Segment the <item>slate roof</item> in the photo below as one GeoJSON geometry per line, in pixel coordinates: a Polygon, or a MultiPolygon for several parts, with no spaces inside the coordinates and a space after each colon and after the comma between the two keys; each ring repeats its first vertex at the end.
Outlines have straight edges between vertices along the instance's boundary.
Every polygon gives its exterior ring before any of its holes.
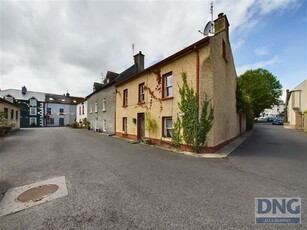
{"type": "Polygon", "coordinates": [[[21,107],[7,100],[5,100],[5,99],[0,97],[0,103],[5,103],[15,107],[19,108],[21,107]]]}
{"type": "Polygon", "coordinates": [[[66,104],[76,105],[82,101],[84,100],[84,98],[71,96],[64,95],[50,94],[46,93],[45,102],[48,103],[66,104]]]}
{"type": "Polygon", "coordinates": [[[39,101],[44,101],[45,99],[45,93],[39,92],[27,91],[25,95],[23,94],[22,94],[21,90],[15,89],[6,89],[8,90],[4,90],[0,91],[0,96],[4,97],[8,95],[9,95],[15,98],[15,99],[22,100],[28,100],[33,97],[37,99],[39,101]]]}

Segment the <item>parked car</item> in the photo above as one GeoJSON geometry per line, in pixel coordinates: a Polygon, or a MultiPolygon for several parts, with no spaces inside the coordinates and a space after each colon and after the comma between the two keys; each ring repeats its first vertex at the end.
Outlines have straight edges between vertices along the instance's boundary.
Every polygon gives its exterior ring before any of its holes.
{"type": "Polygon", "coordinates": [[[267,117],[258,117],[254,118],[255,121],[262,122],[267,121],[267,117]]]}
{"type": "Polygon", "coordinates": [[[274,121],[274,117],[267,117],[267,120],[265,121],[269,122],[273,122],[274,121]]]}
{"type": "Polygon", "coordinates": [[[272,125],[283,125],[283,122],[282,118],[278,117],[274,119],[272,123],[272,125]]]}

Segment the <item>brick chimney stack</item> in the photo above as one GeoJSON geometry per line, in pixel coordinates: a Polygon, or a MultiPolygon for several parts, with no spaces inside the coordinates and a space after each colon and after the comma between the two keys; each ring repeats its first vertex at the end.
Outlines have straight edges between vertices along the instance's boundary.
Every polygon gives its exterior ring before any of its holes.
{"type": "Polygon", "coordinates": [[[137,67],[137,72],[140,72],[144,70],[144,56],[140,50],[139,53],[135,55],[134,56],[134,61],[137,67]]]}

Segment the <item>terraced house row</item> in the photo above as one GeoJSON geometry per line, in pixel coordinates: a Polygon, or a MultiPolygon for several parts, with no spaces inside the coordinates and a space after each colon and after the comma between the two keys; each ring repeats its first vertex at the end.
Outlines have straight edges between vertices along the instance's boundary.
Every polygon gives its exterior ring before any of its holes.
{"type": "MultiPolygon", "coordinates": [[[[199,122],[203,103],[207,100],[212,108],[212,126],[207,136],[207,140],[200,150],[202,152],[213,152],[220,148],[245,130],[245,117],[237,112],[236,105],[236,73],[229,38],[229,24],[226,16],[221,13],[214,23],[214,36],[207,36],[157,63],[144,69],[144,55],[140,52],[134,56],[134,65],[120,73],[107,72],[103,83],[94,83],[92,93],[81,103],[77,107],[77,121],[81,121],[86,116],[93,130],[104,132],[136,140],[148,139],[154,144],[170,145],[174,136],[174,124],[178,119],[182,121],[188,113],[184,113],[179,105],[182,101],[183,74],[186,78],[186,82],[195,94],[195,101],[198,111],[195,115],[199,122]]],[[[188,143],[182,138],[180,147],[186,148],[188,143]]],[[[184,128],[179,130],[182,135],[184,128]]],[[[195,129],[200,128],[197,123],[195,129]]],[[[178,130],[176,135],[178,139],[178,130]]]]}
{"type": "Polygon", "coordinates": [[[40,92],[28,91],[24,85],[21,89],[8,89],[0,91],[0,98],[1,98],[14,104],[20,109],[20,113],[15,115],[18,120],[18,124],[21,128],[34,127],[47,127],[62,126],[66,126],[70,124],[75,121],[76,117],[76,105],[85,99],[84,98],[71,96],[67,93],[63,95],[53,94],[40,92]]]}

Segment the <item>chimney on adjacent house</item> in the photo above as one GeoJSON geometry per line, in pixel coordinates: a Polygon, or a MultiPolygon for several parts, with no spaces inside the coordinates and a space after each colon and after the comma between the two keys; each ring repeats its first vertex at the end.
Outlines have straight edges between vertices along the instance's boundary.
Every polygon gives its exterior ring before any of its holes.
{"type": "Polygon", "coordinates": [[[140,50],[139,53],[135,55],[134,56],[134,61],[137,67],[137,72],[140,72],[144,70],[144,56],[140,50]]]}
{"type": "Polygon", "coordinates": [[[21,91],[23,95],[26,95],[27,91],[27,88],[24,86],[23,86],[21,91]]]}
{"type": "Polygon", "coordinates": [[[225,14],[224,16],[224,13],[220,13],[219,15],[218,13],[218,17],[214,22],[214,30],[215,34],[217,34],[225,30],[228,36],[228,33],[229,23],[225,14]]]}

